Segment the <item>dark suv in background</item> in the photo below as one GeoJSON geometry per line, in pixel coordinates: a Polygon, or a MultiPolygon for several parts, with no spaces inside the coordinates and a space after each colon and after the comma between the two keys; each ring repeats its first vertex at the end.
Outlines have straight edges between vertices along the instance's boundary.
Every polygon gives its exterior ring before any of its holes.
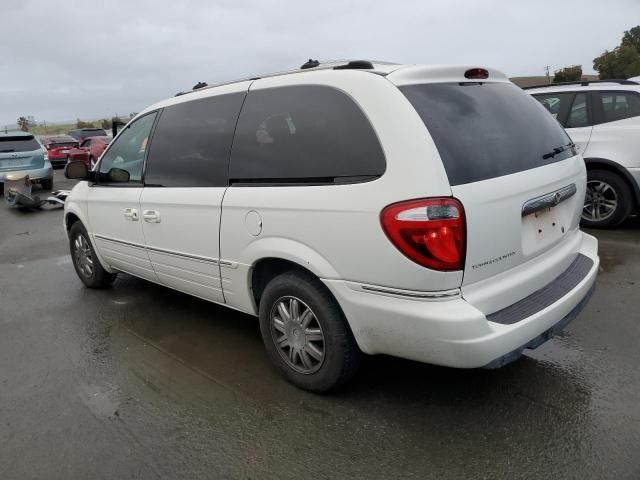
{"type": "Polygon", "coordinates": [[[75,129],[68,132],[68,135],[76,139],[80,143],[85,139],[89,137],[100,136],[108,136],[107,132],[102,128],[82,128],[78,129],[75,129]]]}

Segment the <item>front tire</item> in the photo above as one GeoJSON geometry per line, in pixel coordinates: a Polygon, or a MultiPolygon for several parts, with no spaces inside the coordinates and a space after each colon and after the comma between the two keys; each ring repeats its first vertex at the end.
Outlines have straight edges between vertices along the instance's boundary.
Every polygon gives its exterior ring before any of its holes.
{"type": "Polygon", "coordinates": [[[69,233],[70,245],[70,250],[74,267],[78,276],[87,287],[95,289],[104,289],[111,285],[116,278],[116,274],[109,273],[102,267],[92,246],[87,232],[84,226],[78,221],[72,225],[69,233]]]}
{"type": "Polygon", "coordinates": [[[260,327],[263,341],[271,361],[288,381],[303,389],[318,392],[325,392],[346,384],[355,374],[360,364],[362,356],[339,305],[325,286],[313,276],[305,272],[291,271],[279,275],[269,282],[262,295],[259,306],[260,327]]]}
{"type": "Polygon", "coordinates": [[[589,170],[587,176],[587,190],[581,220],[581,226],[589,228],[613,228],[623,222],[629,215],[633,208],[633,193],[626,181],[619,174],[606,170],[589,170]]]}

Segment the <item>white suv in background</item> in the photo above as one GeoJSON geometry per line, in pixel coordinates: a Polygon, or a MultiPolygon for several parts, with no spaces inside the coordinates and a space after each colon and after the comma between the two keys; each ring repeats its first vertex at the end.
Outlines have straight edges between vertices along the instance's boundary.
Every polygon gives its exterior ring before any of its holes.
{"type": "Polygon", "coordinates": [[[640,84],[632,80],[608,80],[572,82],[525,88],[529,93],[542,103],[565,128],[583,156],[586,163],[588,178],[586,197],[582,217],[582,225],[588,227],[615,227],[626,219],[640,204],[640,84]]]}
{"type": "Polygon", "coordinates": [[[270,359],[291,383],[321,392],[346,382],[355,372],[363,354],[386,354],[452,367],[501,367],[558,333],[582,309],[591,294],[599,264],[596,240],[578,229],[587,179],[584,162],[559,124],[541,106],[498,71],[476,67],[412,66],[357,61],[320,64],[312,61],[296,71],[204,88],[160,102],[139,114],[114,138],[93,172],[77,161],[66,166],[67,177],[85,179],[77,184],[65,203],[65,220],[74,266],[81,280],[90,288],[107,287],[120,271],[259,317],[262,336],[270,359]]]}

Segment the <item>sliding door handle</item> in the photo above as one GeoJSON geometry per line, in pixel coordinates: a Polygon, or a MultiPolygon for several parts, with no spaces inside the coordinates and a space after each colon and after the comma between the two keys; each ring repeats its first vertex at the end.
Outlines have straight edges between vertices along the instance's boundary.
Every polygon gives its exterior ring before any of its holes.
{"type": "Polygon", "coordinates": [[[138,214],[138,210],[133,208],[126,208],[124,211],[124,215],[125,219],[133,221],[138,221],[139,219],[138,214]]]}
{"type": "Polygon", "coordinates": [[[152,210],[144,210],[143,213],[143,217],[146,222],[151,223],[160,223],[161,219],[160,213],[158,211],[152,210]]]}

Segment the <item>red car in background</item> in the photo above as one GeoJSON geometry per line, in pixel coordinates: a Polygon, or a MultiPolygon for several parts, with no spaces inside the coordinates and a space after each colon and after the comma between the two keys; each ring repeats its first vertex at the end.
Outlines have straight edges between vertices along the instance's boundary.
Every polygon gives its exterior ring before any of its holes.
{"type": "Polygon", "coordinates": [[[82,161],[86,163],[88,167],[92,169],[112,139],[111,137],[103,136],[95,136],[84,139],[79,147],[73,149],[68,152],[68,161],[82,161]]]}
{"type": "Polygon", "coordinates": [[[67,162],[70,151],[78,148],[78,141],[72,137],[67,135],[57,135],[53,136],[45,136],[40,138],[41,143],[45,146],[48,154],[49,160],[54,167],[59,166],[64,166],[67,162]]]}

